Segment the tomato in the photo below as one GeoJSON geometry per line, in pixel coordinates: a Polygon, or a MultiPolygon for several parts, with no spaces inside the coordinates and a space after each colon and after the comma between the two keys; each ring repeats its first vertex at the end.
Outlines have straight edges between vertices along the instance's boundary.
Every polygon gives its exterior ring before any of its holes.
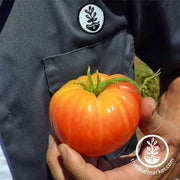
{"type": "Polygon", "coordinates": [[[110,79],[120,77],[126,78],[123,74],[109,75],[97,72],[90,76],[80,76],[79,78],[69,81],[54,94],[50,102],[49,111],[50,122],[54,133],[60,141],[67,144],[83,155],[88,156],[100,156],[115,151],[126,143],[135,132],[140,119],[140,114],[141,96],[135,85],[130,82],[123,82],[117,81],[102,88],[96,93],[86,90],[93,84],[95,87],[98,83],[97,82],[101,83],[110,79]]]}

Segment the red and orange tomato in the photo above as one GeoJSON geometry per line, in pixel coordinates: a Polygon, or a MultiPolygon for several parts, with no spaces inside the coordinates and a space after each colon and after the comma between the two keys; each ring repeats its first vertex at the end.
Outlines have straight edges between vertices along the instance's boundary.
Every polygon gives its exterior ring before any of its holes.
{"type": "MultiPolygon", "coordinates": [[[[100,94],[96,95],[92,92],[87,91],[79,82],[83,80],[89,87],[88,76],[81,76],[78,78],[68,82],[54,94],[51,100],[49,108],[49,113],[51,125],[54,133],[60,141],[67,144],[83,155],[88,156],[100,156],[112,152],[116,150],[126,143],[135,132],[140,119],[140,113],[141,97],[139,92],[133,84],[128,82],[118,82],[107,86],[100,94]]],[[[99,73],[99,76],[102,81],[115,77],[125,77],[123,74],[110,75],[99,73]]],[[[92,78],[95,85],[97,82],[97,73],[93,73],[92,78]]]]}

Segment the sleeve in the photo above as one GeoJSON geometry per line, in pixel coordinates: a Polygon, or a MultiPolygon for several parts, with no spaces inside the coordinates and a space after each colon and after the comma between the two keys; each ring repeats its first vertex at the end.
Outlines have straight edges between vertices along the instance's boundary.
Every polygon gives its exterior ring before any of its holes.
{"type": "Polygon", "coordinates": [[[145,62],[155,71],[161,67],[161,78],[171,78],[175,75],[179,75],[180,69],[180,20],[179,22],[180,14],[180,1],[176,0],[172,1],[166,0],[151,0],[145,1],[133,0],[129,0],[127,4],[128,10],[128,16],[130,24],[135,41],[135,51],[137,56],[145,62]]]}

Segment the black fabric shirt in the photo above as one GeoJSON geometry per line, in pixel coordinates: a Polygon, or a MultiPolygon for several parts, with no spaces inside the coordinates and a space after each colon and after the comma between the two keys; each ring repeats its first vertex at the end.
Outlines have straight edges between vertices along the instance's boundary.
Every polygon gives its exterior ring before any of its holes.
{"type": "MultiPolygon", "coordinates": [[[[90,65],[93,73],[97,68],[100,72],[111,74],[122,73],[134,79],[133,61],[135,54],[143,60],[154,70],[161,68],[161,78],[167,78],[179,72],[180,66],[180,1],[176,0],[172,1],[166,0],[103,0],[80,0],[76,1],[64,0],[15,0],[14,4],[10,3],[11,8],[4,13],[5,9],[2,10],[2,0],[0,0],[0,18],[1,22],[0,47],[0,130],[16,179],[21,180],[30,180],[34,179],[40,180],[51,179],[46,164],[46,155],[48,139],[48,134],[52,132],[49,121],[48,114],[48,108],[50,99],[53,93],[57,91],[64,83],[81,75],[86,74],[87,66],[90,65]]],[[[110,160],[120,154],[126,154],[134,150],[137,141],[135,135],[120,151],[106,157],[110,160]]]]}

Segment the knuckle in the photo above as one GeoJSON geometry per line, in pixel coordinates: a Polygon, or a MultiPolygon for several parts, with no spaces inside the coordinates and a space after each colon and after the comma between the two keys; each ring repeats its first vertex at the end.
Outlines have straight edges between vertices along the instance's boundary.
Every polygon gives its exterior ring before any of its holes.
{"type": "Polygon", "coordinates": [[[151,133],[155,134],[159,134],[161,130],[162,126],[162,122],[161,119],[160,119],[158,114],[156,113],[158,112],[154,112],[152,118],[152,126],[149,126],[149,129],[151,133]]]}

